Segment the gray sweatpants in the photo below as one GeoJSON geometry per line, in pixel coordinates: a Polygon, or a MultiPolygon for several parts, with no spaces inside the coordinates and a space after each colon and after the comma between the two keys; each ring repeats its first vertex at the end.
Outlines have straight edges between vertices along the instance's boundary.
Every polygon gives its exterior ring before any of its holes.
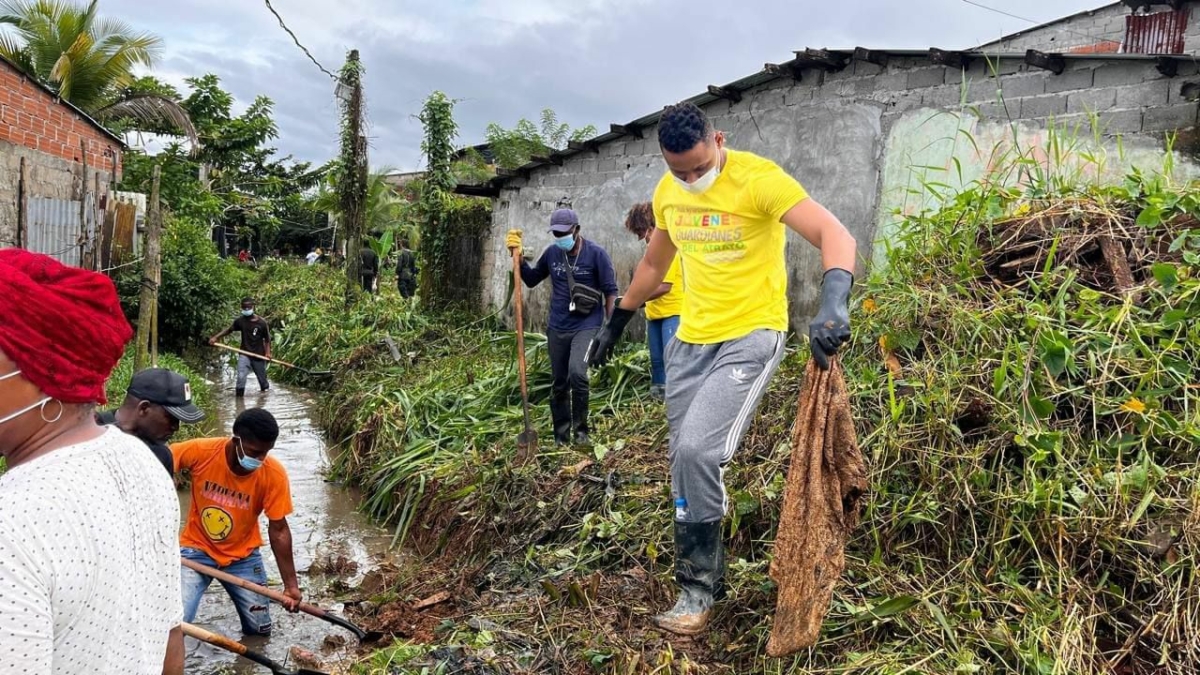
{"type": "Polygon", "coordinates": [[[254,373],[259,384],[261,390],[265,391],[269,389],[269,383],[267,377],[267,362],[260,359],[252,359],[244,355],[239,355],[237,362],[237,372],[236,389],[245,390],[250,371],[254,373]]]}
{"type": "Polygon", "coordinates": [[[728,503],[723,477],[724,468],[732,458],[750,425],[767,387],[784,354],[784,333],[771,330],[757,330],[739,339],[708,345],[688,344],[676,338],[666,348],[667,387],[666,402],[670,436],[669,457],[673,500],[682,497],[687,505],[684,514],[676,513],[677,521],[699,523],[719,520],[726,514],[728,503]]]}

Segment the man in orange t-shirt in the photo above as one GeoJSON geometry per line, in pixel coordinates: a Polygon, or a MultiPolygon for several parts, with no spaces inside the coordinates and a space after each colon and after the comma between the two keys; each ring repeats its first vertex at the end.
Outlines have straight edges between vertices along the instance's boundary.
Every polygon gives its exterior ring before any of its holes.
{"type": "MultiPolygon", "coordinates": [[[[278,460],[267,456],[277,440],[279,429],[275,418],[267,410],[252,408],[241,413],[233,423],[233,437],[196,439],[171,445],[176,471],[190,470],[192,500],[187,523],[180,537],[181,557],[213,567],[260,585],[266,585],[267,577],[259,549],[263,544],[259,529],[258,516],[265,512],[268,519],[268,537],[290,602],[284,607],[295,613],[302,598],[294,566],[291,532],[286,518],[293,510],[287,473],[278,460]]],[[[268,599],[241,587],[221,582],[236,605],[244,634],[266,635],[272,631],[268,599]]],[[[182,591],[185,623],[193,621],[204,593],[212,579],[187,567],[182,567],[182,591]]]]}

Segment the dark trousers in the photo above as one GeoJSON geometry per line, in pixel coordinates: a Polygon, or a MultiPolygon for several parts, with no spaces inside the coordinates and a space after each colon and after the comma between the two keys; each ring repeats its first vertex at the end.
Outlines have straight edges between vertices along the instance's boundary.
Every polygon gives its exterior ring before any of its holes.
{"type": "Polygon", "coordinates": [[[369,293],[374,293],[374,283],[376,275],[372,273],[363,273],[361,276],[361,281],[363,289],[369,293]]]}
{"type": "Polygon", "coordinates": [[[571,332],[547,330],[548,348],[553,378],[552,395],[550,404],[555,436],[558,440],[569,439],[573,427],[576,432],[588,432],[589,392],[589,380],[585,358],[590,341],[596,335],[598,328],[571,332]]]}
{"type": "Polygon", "coordinates": [[[415,279],[398,279],[398,290],[403,298],[410,298],[414,296],[416,291],[416,283],[415,279]]]}

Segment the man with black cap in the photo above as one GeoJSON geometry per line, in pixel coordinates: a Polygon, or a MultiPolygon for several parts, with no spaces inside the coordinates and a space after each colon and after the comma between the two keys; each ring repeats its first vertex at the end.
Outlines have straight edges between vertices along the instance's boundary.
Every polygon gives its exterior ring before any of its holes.
{"type": "MultiPolygon", "coordinates": [[[[589,441],[588,434],[589,376],[585,357],[590,342],[613,309],[617,292],[614,268],[608,253],[599,245],[580,236],[580,225],[576,211],[562,207],[552,213],[550,227],[555,242],[545,250],[534,267],[522,261],[521,277],[524,283],[532,289],[549,276],[552,285],[547,336],[553,379],[551,407],[556,445],[565,445],[571,443],[573,427],[575,444],[586,445],[589,441]]],[[[521,250],[523,232],[511,229],[505,239],[508,250],[521,250]]]]}
{"type": "Polygon", "coordinates": [[[166,443],[178,430],[180,423],[194,424],[202,420],[205,414],[193,403],[190,384],[182,375],[166,369],[153,368],[144,370],[134,375],[127,390],[124,402],[117,410],[96,414],[96,421],[102,425],[115,424],[119,429],[142,440],[164,466],[170,475],[174,475],[172,454],[166,443]]]}

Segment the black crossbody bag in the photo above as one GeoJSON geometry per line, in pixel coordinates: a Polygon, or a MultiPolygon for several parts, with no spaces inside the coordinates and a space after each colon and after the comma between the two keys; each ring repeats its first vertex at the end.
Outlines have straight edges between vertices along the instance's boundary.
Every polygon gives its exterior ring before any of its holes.
{"type": "MultiPolygon", "coordinates": [[[[574,276],[574,267],[570,264],[568,255],[564,250],[563,255],[567,270],[568,287],[570,300],[569,311],[572,315],[583,316],[590,316],[598,306],[602,306],[605,298],[602,292],[584,284],[576,283],[574,276]]],[[[582,255],[582,247],[579,254],[582,255]]]]}

